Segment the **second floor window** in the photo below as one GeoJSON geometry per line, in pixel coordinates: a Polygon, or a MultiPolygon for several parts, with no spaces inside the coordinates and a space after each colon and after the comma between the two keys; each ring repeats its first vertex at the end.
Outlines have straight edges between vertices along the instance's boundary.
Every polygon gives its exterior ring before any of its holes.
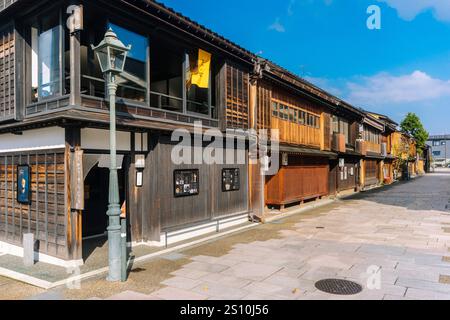
{"type": "Polygon", "coordinates": [[[364,132],[363,137],[365,141],[370,142],[376,144],[380,144],[381,142],[381,137],[379,132],[374,129],[364,126],[364,132]]]}
{"type": "Polygon", "coordinates": [[[107,27],[112,29],[117,35],[120,40],[126,45],[131,45],[131,49],[128,54],[125,66],[124,71],[121,75],[123,79],[122,83],[118,86],[117,96],[127,99],[140,102],[145,102],[147,99],[147,60],[148,41],[147,37],[143,36],[117,25],[110,23],[107,27]]]}
{"type": "Polygon", "coordinates": [[[339,133],[344,135],[345,137],[346,144],[350,144],[350,125],[348,121],[337,116],[333,116],[332,119],[332,129],[333,133],[339,133]]]}
{"type": "Polygon", "coordinates": [[[61,88],[61,29],[59,21],[59,13],[45,16],[33,25],[31,29],[31,79],[32,101],[35,102],[39,100],[53,97],[60,94],[61,88]]]}

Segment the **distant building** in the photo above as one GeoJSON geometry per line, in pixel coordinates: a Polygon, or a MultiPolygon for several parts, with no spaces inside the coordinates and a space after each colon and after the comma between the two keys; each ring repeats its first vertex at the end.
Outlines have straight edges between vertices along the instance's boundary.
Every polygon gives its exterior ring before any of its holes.
{"type": "Polygon", "coordinates": [[[430,136],[427,142],[427,146],[428,144],[431,148],[431,154],[433,158],[434,164],[437,166],[442,166],[450,164],[450,135],[436,135],[434,136],[430,136]]]}

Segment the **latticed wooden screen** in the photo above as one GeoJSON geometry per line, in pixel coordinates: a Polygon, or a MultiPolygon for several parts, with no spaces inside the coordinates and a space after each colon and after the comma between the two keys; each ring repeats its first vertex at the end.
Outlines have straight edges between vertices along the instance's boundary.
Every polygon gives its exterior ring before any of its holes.
{"type": "Polygon", "coordinates": [[[257,117],[258,121],[257,125],[258,129],[271,129],[271,89],[270,85],[265,83],[261,82],[258,87],[258,104],[257,117]]]}
{"type": "Polygon", "coordinates": [[[58,151],[40,151],[36,153],[24,153],[12,155],[0,155],[0,241],[21,245],[23,233],[33,233],[38,243],[40,252],[63,258],[66,258],[67,250],[65,212],[65,167],[64,150],[58,151]],[[31,202],[27,204],[22,204],[17,201],[17,165],[30,165],[30,195],[31,202]]]}
{"type": "Polygon", "coordinates": [[[14,32],[13,27],[9,27],[0,31],[0,120],[7,118],[14,117],[15,113],[14,86],[15,76],[14,78],[15,68],[14,57],[15,53],[14,40],[14,32]]]}
{"type": "Polygon", "coordinates": [[[227,128],[240,129],[238,128],[246,129],[248,128],[249,120],[249,74],[231,65],[227,65],[226,70],[226,116],[227,128]]]}

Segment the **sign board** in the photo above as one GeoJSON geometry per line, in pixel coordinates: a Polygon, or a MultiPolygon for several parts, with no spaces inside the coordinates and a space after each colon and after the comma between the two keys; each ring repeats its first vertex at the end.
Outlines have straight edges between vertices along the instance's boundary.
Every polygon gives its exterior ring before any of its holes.
{"type": "Polygon", "coordinates": [[[72,166],[71,170],[72,174],[71,187],[71,193],[72,197],[71,206],[73,210],[84,210],[84,184],[83,161],[83,156],[84,152],[81,150],[75,150],[72,157],[72,166]]]}
{"type": "Polygon", "coordinates": [[[174,170],[174,193],[175,197],[179,197],[194,196],[199,194],[199,172],[198,168],[193,170],[174,170]]]}
{"type": "Polygon", "coordinates": [[[31,200],[30,177],[30,167],[27,165],[18,165],[17,168],[17,202],[21,203],[22,204],[30,204],[31,200]]]}
{"type": "Polygon", "coordinates": [[[223,169],[222,172],[222,191],[224,192],[237,191],[240,189],[240,169],[223,169]]]}

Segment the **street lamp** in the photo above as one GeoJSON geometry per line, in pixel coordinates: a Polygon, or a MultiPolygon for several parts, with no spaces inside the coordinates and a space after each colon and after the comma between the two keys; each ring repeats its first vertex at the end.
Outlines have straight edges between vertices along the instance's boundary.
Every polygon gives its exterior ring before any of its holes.
{"type": "Polygon", "coordinates": [[[126,46],[121,42],[113,31],[110,28],[106,33],[104,38],[97,47],[91,46],[98,59],[101,69],[106,81],[109,98],[110,108],[110,159],[109,204],[107,214],[109,217],[108,236],[109,258],[109,270],[108,281],[121,281],[121,226],[120,219],[121,211],[119,193],[116,154],[116,96],[117,86],[116,77],[123,72],[128,52],[131,50],[131,46],[126,46]]]}

